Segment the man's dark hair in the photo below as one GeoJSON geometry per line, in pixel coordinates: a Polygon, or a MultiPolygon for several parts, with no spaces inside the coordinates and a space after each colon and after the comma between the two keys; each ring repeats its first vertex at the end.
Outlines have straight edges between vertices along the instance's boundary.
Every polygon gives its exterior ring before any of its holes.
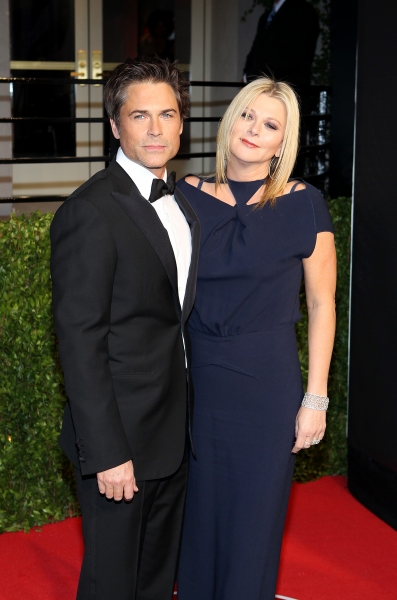
{"type": "Polygon", "coordinates": [[[108,81],[105,86],[104,91],[104,101],[106,110],[108,115],[115,123],[118,129],[120,128],[120,110],[127,98],[128,91],[128,87],[133,84],[146,83],[167,83],[172,89],[175,95],[182,121],[187,117],[190,107],[190,98],[188,90],[190,84],[184,77],[181,71],[177,67],[177,62],[171,62],[167,59],[162,59],[156,56],[155,57],[127,59],[113,70],[108,81]]]}

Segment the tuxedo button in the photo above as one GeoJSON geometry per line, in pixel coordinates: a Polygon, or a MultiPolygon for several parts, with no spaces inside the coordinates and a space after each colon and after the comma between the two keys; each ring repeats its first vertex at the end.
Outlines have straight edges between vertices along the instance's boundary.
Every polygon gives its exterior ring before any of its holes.
{"type": "Polygon", "coordinates": [[[85,463],[86,462],[86,458],[85,458],[81,456],[79,456],[79,460],[81,463],[85,463]]]}

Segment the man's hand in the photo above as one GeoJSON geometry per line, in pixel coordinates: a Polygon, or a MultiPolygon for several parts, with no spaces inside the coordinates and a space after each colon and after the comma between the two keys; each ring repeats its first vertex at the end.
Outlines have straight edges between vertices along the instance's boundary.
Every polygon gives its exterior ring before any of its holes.
{"type": "Polygon", "coordinates": [[[131,460],[123,464],[105,471],[97,473],[97,477],[99,492],[106,495],[106,498],[118,501],[122,500],[123,498],[128,501],[133,499],[134,493],[139,491],[138,490],[136,483],[132,461],[131,460]]]}

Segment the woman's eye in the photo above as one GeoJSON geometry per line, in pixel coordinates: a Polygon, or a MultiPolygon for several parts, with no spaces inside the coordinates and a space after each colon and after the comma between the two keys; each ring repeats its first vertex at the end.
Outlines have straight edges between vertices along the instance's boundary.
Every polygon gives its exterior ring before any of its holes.
{"type": "Polygon", "coordinates": [[[250,113],[244,112],[243,112],[241,116],[243,117],[241,118],[248,119],[252,119],[252,115],[250,113]]]}
{"type": "Polygon", "coordinates": [[[266,123],[265,126],[273,130],[275,130],[278,128],[275,126],[271,123],[266,123]]]}

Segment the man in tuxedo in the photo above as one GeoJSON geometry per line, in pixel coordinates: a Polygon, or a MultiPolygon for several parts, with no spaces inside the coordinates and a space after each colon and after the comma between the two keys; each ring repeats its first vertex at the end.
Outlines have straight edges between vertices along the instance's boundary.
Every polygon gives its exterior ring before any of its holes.
{"type": "Polygon", "coordinates": [[[120,149],[108,168],[96,174],[71,195],[55,215],[51,229],[53,298],[54,318],[68,401],[66,405],[60,443],[75,468],[78,497],[82,512],[85,549],[77,596],[78,600],[171,600],[176,570],[187,474],[186,439],[190,429],[190,413],[186,350],[189,346],[185,325],[194,300],[199,240],[199,226],[196,216],[184,197],[175,187],[175,172],[167,178],[166,164],[178,151],[183,124],[189,108],[188,84],[173,63],[157,58],[128,60],[114,70],[105,88],[104,97],[113,133],[120,141],[120,149]]]}
{"type": "Polygon", "coordinates": [[[314,57],[319,30],[318,18],[314,8],[305,0],[276,0],[270,10],[265,11],[259,20],[257,31],[252,47],[247,57],[243,73],[248,80],[266,74],[291,84],[299,90],[310,84],[312,62],[314,57]]]}

